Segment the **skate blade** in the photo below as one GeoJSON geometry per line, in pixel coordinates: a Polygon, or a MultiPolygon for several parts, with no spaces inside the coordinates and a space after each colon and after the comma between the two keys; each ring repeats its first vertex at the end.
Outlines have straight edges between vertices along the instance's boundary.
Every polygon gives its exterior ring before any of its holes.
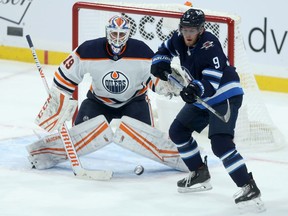
{"type": "Polygon", "coordinates": [[[194,187],[178,187],[178,192],[181,193],[199,192],[210,190],[212,189],[212,184],[211,186],[210,182],[207,181],[205,182],[194,185],[192,186],[194,187]]]}
{"type": "Polygon", "coordinates": [[[263,202],[260,198],[255,198],[255,199],[248,201],[238,203],[237,206],[241,214],[248,213],[246,212],[260,213],[266,211],[266,208],[263,202]]]}

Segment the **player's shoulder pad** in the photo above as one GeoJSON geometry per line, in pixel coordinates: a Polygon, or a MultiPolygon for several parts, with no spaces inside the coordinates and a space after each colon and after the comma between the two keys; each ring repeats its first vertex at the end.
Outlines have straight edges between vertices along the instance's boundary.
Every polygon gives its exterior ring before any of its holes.
{"type": "Polygon", "coordinates": [[[80,58],[86,59],[84,58],[102,58],[107,57],[107,54],[105,46],[106,46],[107,39],[104,36],[103,38],[99,38],[85,41],[76,49],[76,53],[80,56],[80,58]]]}
{"type": "Polygon", "coordinates": [[[152,58],[154,54],[154,53],[150,47],[144,42],[143,41],[131,38],[129,38],[129,40],[127,42],[127,46],[125,55],[127,56],[125,57],[140,58],[152,58]]]}

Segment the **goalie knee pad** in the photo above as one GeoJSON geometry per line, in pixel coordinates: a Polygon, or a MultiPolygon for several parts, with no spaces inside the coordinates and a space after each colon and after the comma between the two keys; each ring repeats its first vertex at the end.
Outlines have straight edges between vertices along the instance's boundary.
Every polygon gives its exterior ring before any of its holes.
{"type": "MultiPolygon", "coordinates": [[[[78,154],[78,156],[85,155],[89,153],[93,152],[103,147],[112,142],[113,136],[113,132],[105,117],[101,115],[82,123],[70,129],[69,132],[76,151],[78,154]]],[[[61,138],[59,133],[55,133],[45,137],[34,143],[26,147],[29,154],[28,159],[34,168],[41,169],[45,169],[50,168],[61,162],[65,161],[67,158],[66,152],[61,138]]]]}

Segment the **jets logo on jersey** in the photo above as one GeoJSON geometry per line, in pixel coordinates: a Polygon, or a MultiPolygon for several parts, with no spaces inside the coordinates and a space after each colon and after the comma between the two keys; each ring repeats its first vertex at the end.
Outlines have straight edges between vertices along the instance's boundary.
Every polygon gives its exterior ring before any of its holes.
{"type": "Polygon", "coordinates": [[[120,94],[126,91],[129,85],[129,83],[128,79],[122,72],[116,71],[112,71],[110,72],[109,72],[103,77],[102,82],[103,85],[106,90],[111,93],[116,94],[120,94]]]}
{"type": "Polygon", "coordinates": [[[201,48],[202,49],[208,50],[209,48],[214,46],[213,43],[213,41],[207,41],[204,43],[203,44],[201,48]]]}

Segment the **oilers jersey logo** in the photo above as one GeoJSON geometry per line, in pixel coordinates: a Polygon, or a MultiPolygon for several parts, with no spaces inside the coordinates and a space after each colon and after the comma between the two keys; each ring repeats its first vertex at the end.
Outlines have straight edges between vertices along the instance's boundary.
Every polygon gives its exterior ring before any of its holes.
{"type": "Polygon", "coordinates": [[[103,77],[102,82],[103,85],[106,90],[111,93],[116,94],[120,94],[126,91],[129,85],[129,81],[128,79],[122,72],[118,71],[112,71],[110,72],[109,72],[103,77]]]}

